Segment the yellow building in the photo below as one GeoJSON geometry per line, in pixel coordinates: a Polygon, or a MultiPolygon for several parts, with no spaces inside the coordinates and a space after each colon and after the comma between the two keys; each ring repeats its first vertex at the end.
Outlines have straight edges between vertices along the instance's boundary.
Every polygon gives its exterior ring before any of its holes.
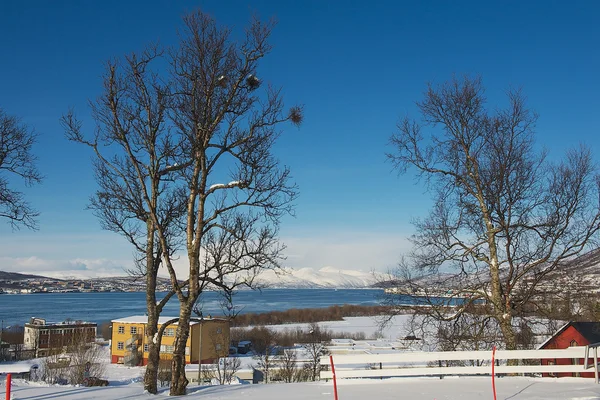
{"type": "MultiPolygon", "coordinates": [[[[190,322],[190,333],[187,340],[185,353],[186,363],[198,363],[199,358],[203,363],[211,363],[220,357],[224,357],[228,355],[230,339],[230,326],[228,320],[216,318],[204,318],[200,321],[190,322]]],[[[111,362],[132,365],[146,365],[148,358],[148,343],[154,339],[146,335],[147,316],[133,316],[112,320],[111,362]]],[[[161,342],[160,355],[161,359],[170,359],[174,350],[175,334],[177,327],[177,322],[168,326],[164,331],[161,342]]],[[[159,326],[164,323],[177,317],[159,317],[159,326]]]]}

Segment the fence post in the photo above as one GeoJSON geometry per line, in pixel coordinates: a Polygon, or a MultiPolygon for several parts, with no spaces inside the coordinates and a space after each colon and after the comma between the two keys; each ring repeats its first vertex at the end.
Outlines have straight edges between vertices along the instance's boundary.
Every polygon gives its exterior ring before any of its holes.
{"type": "Polygon", "coordinates": [[[493,396],[494,400],[496,400],[496,396],[495,379],[495,358],[496,346],[493,346],[492,353],[492,358],[491,362],[492,366],[492,372],[491,370],[493,396]]]}
{"type": "Polygon", "coordinates": [[[330,355],[330,362],[332,370],[332,374],[334,390],[334,399],[337,400],[338,400],[337,386],[335,370],[333,359],[333,357],[334,356],[330,355]]]}
{"type": "Polygon", "coordinates": [[[11,400],[11,379],[12,377],[11,373],[8,373],[6,379],[6,400],[11,400]]]}
{"type": "MultiPolygon", "coordinates": [[[[438,360],[438,364],[441,370],[442,366],[442,360],[438,360]]],[[[443,375],[441,373],[439,377],[441,379],[443,379],[443,375]]]]}
{"type": "Polygon", "coordinates": [[[595,378],[595,382],[597,385],[599,381],[598,372],[598,362],[597,347],[594,347],[594,368],[595,378]]]}

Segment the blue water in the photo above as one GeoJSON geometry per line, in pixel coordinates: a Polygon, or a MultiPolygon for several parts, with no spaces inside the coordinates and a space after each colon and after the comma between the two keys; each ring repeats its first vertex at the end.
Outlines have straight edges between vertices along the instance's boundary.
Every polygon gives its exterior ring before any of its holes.
{"type": "MultiPolygon", "coordinates": [[[[49,321],[63,321],[67,319],[101,322],[133,315],[143,315],[145,311],[145,292],[134,292],[118,293],[64,293],[0,295],[0,319],[5,327],[11,325],[23,325],[33,316],[47,319],[49,321]]],[[[286,310],[293,308],[322,308],[334,305],[350,304],[357,305],[378,305],[384,290],[369,289],[269,289],[261,291],[240,291],[234,295],[234,305],[237,312],[244,313],[255,313],[286,310]]],[[[218,293],[209,292],[202,295],[202,311],[204,315],[224,315],[221,308],[222,298],[218,293]]],[[[177,298],[172,298],[161,315],[170,316],[177,316],[179,308],[177,298]]]]}

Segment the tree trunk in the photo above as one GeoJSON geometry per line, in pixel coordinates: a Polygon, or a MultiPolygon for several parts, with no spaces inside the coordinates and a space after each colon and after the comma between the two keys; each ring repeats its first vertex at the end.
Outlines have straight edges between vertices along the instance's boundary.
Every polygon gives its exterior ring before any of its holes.
{"type": "Polygon", "coordinates": [[[148,306],[148,322],[146,330],[146,336],[145,340],[148,345],[148,361],[144,378],[144,389],[150,393],[154,394],[158,394],[158,387],[157,383],[158,375],[158,367],[160,359],[160,343],[159,339],[155,344],[154,339],[157,333],[158,316],[154,307],[152,310],[148,306]]]}
{"type": "Polygon", "coordinates": [[[170,396],[185,395],[187,386],[189,382],[186,377],[185,372],[186,361],[185,356],[186,345],[189,334],[189,324],[192,306],[187,303],[182,303],[181,305],[177,330],[176,335],[175,348],[173,353],[172,366],[172,373],[170,389],[170,396]]]}
{"type": "Polygon", "coordinates": [[[144,389],[151,394],[158,394],[158,389],[157,381],[158,379],[158,369],[160,358],[160,340],[155,341],[155,337],[158,331],[158,323],[159,313],[157,309],[156,296],[156,279],[154,249],[154,231],[152,222],[150,220],[146,223],[148,232],[147,236],[146,253],[146,305],[148,318],[145,335],[145,339],[149,349],[148,361],[144,378],[144,389]]]}
{"type": "Polygon", "coordinates": [[[146,371],[144,377],[144,390],[152,394],[158,394],[158,387],[157,383],[158,375],[158,366],[160,359],[160,344],[155,344],[151,341],[147,344],[149,344],[149,348],[148,363],[146,367],[146,371]]]}
{"type": "Polygon", "coordinates": [[[517,346],[516,340],[516,336],[514,328],[512,325],[512,317],[506,312],[499,321],[500,328],[502,333],[507,350],[516,350],[517,346]]]}

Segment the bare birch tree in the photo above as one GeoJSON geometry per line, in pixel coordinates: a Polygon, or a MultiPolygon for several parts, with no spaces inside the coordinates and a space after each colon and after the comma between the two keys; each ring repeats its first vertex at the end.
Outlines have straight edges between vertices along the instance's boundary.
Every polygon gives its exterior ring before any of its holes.
{"type": "Polygon", "coordinates": [[[61,119],[70,140],[90,146],[95,153],[94,165],[96,180],[99,188],[90,200],[90,208],[100,220],[103,228],[120,234],[130,242],[135,252],[135,262],[146,283],[146,304],[148,319],[146,331],[149,355],[144,380],[144,389],[151,393],[158,393],[157,383],[161,338],[159,334],[158,320],[163,308],[175,291],[158,300],[156,294],[157,277],[163,258],[169,259],[178,248],[179,241],[176,231],[176,223],[184,213],[184,199],[179,187],[170,184],[175,180],[171,177],[172,161],[179,151],[167,126],[167,112],[169,104],[169,89],[152,68],[163,56],[163,52],[155,46],[151,46],[141,54],[132,54],[119,61],[109,61],[104,76],[104,93],[90,105],[96,126],[94,135],[84,135],[81,124],[71,112],[61,119]],[[163,241],[158,240],[159,229],[163,241]]]}
{"type": "Polygon", "coordinates": [[[454,320],[473,307],[478,307],[496,322],[506,348],[516,349],[519,320],[535,311],[536,298],[552,273],[596,242],[600,219],[598,174],[589,149],[584,147],[568,151],[565,160],[558,162],[547,161],[545,152],[537,150],[534,144],[534,129],[537,116],[527,107],[520,91],[508,91],[508,107],[489,111],[480,79],[455,79],[440,86],[429,86],[423,101],[417,104],[423,118],[420,122],[406,118],[399,122],[397,132],[391,139],[392,150],[388,157],[401,174],[412,168],[426,183],[435,203],[428,216],[415,222],[416,233],[412,238],[414,249],[403,261],[396,277],[397,294],[389,298],[394,302],[404,294],[420,296],[429,307],[418,307],[437,320],[454,320]]]}
{"type": "Polygon", "coordinates": [[[184,18],[185,29],[181,36],[180,46],[171,53],[171,83],[173,94],[170,116],[182,153],[176,160],[178,179],[185,191],[186,206],[185,229],[185,247],[187,252],[189,287],[186,291],[179,288],[177,271],[167,259],[166,265],[181,305],[173,361],[172,395],[184,395],[188,381],[185,377],[185,349],[192,309],[199,295],[209,287],[229,293],[241,286],[252,286],[256,275],[263,269],[278,268],[283,248],[277,239],[279,221],[282,216],[292,211],[292,203],[296,196],[296,188],[290,181],[290,172],[273,155],[272,148],[280,133],[278,126],[287,120],[299,125],[302,118],[299,106],[285,112],[280,90],[267,85],[262,92],[263,82],[257,77],[259,62],[271,49],[268,41],[273,25],[254,20],[247,29],[245,39],[239,44],[231,41],[229,29],[218,26],[213,18],[198,11],[184,18]]]}
{"type": "Polygon", "coordinates": [[[21,180],[27,185],[33,185],[41,182],[42,176],[37,169],[35,155],[31,152],[36,140],[36,134],[16,117],[8,114],[0,107],[0,218],[5,218],[14,229],[24,226],[33,229],[37,227],[36,219],[39,214],[26,200],[23,193],[12,188],[15,179],[21,180]]]}
{"type": "MultiPolygon", "coordinates": [[[[170,277],[172,289],[180,304],[172,366],[171,395],[185,395],[188,382],[185,376],[185,352],[192,310],[200,294],[208,288],[230,293],[242,286],[252,287],[256,275],[263,269],[279,268],[283,248],[277,237],[280,218],[293,210],[296,188],[290,181],[290,171],[273,156],[272,148],[280,134],[279,125],[287,121],[298,124],[302,121],[301,109],[297,106],[285,111],[280,90],[264,84],[257,76],[259,62],[271,49],[268,41],[273,25],[254,20],[246,30],[246,38],[239,43],[231,41],[229,29],[218,26],[213,18],[201,12],[185,15],[179,45],[165,53],[153,48],[141,55],[127,57],[121,72],[118,63],[109,63],[102,97],[91,105],[97,125],[95,139],[88,139],[81,133],[81,124],[70,114],[63,118],[70,139],[90,145],[96,152],[98,180],[101,189],[92,200],[92,206],[108,229],[114,230],[125,236],[136,247],[146,273],[149,329],[155,329],[159,341],[161,328],[155,328],[154,322],[168,297],[157,303],[155,293],[157,268],[164,266],[170,277]],[[179,256],[178,249],[183,253],[185,272],[178,271],[174,257],[179,256]],[[156,62],[161,66],[160,72],[152,73],[147,65],[156,62]],[[99,145],[110,147],[110,152],[103,154],[99,145]]],[[[145,384],[148,391],[156,393],[156,368],[150,368],[145,384]]],[[[150,339],[151,351],[158,353],[160,342],[150,339]]]]}

